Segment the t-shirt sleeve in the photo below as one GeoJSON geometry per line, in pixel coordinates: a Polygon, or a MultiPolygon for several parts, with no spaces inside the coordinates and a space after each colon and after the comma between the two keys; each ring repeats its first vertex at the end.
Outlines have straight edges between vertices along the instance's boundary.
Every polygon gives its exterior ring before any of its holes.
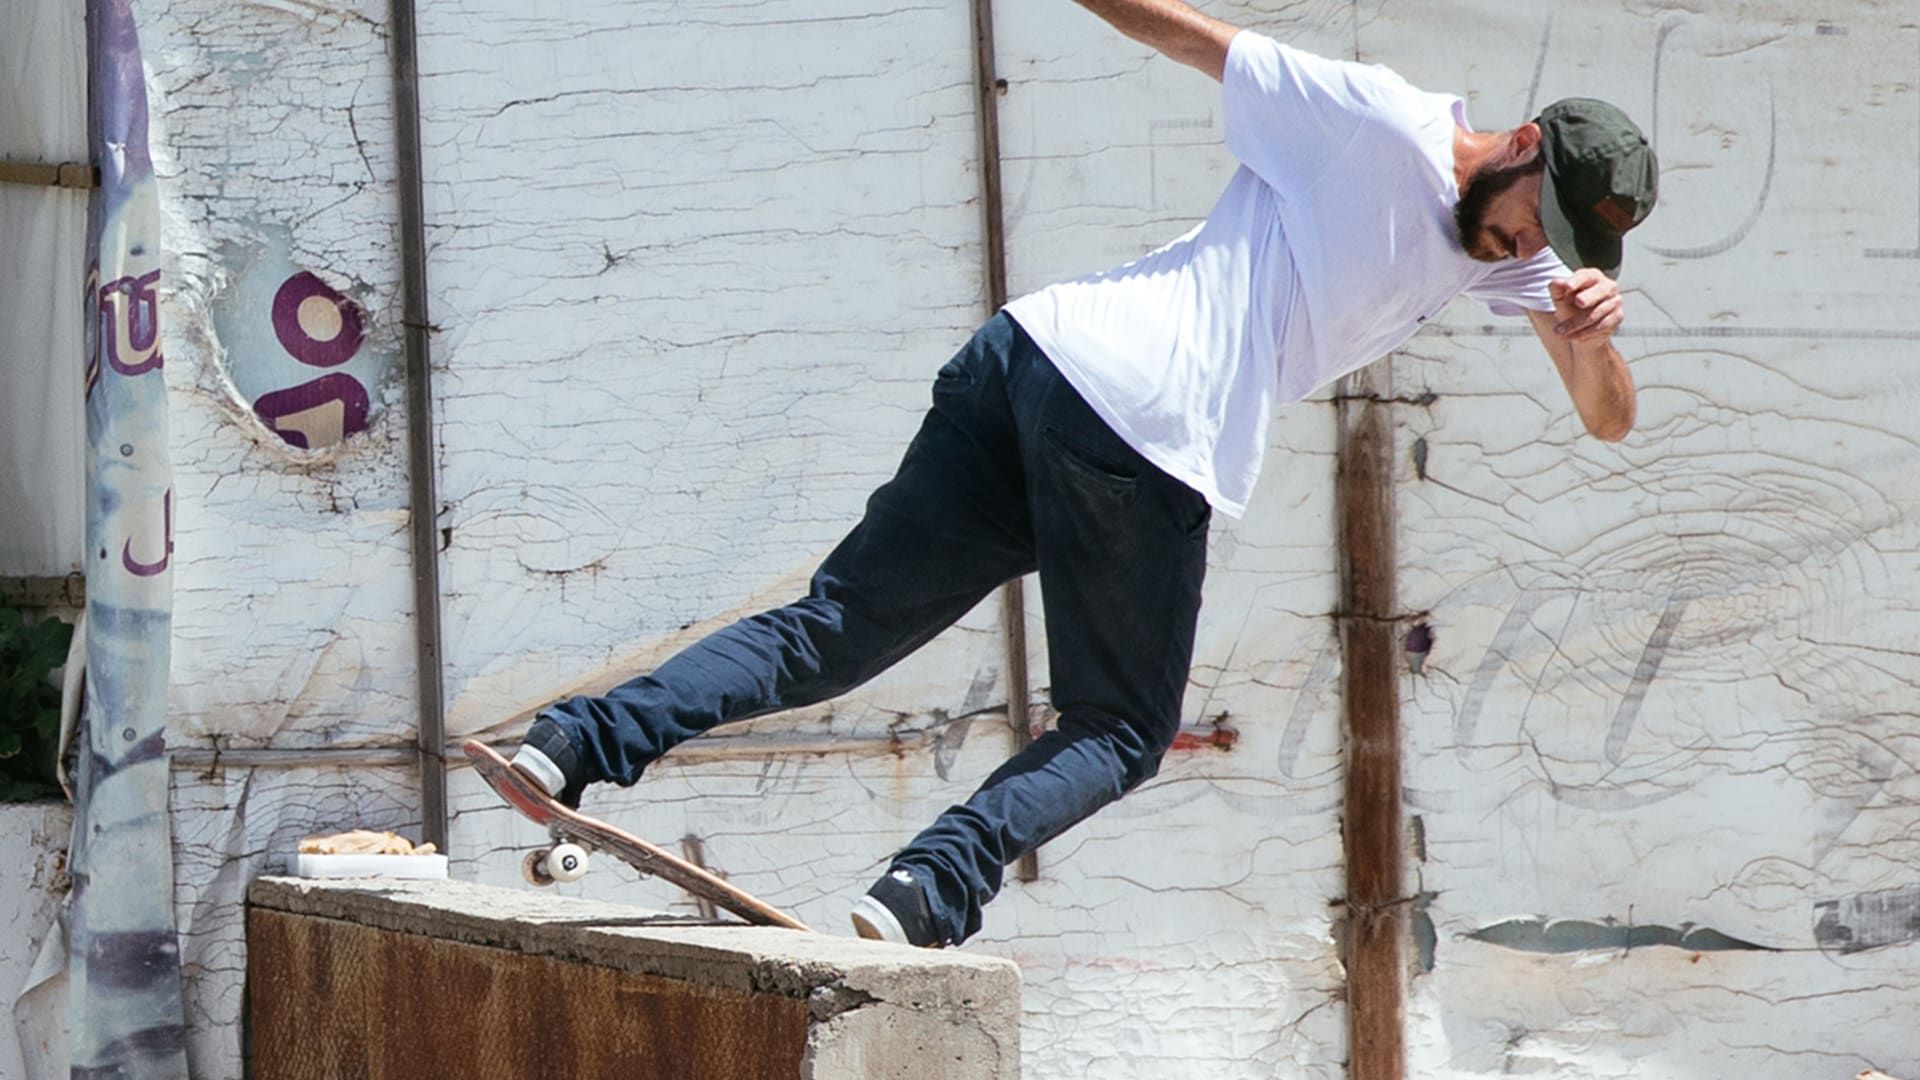
{"type": "Polygon", "coordinates": [[[1357,131],[1365,111],[1368,82],[1377,70],[1366,65],[1324,58],[1292,47],[1255,32],[1241,31],[1231,40],[1222,81],[1226,144],[1235,157],[1284,195],[1310,189],[1357,131]]]}
{"type": "Polygon", "coordinates": [[[1552,312],[1554,306],[1548,286],[1550,282],[1571,276],[1571,272],[1549,247],[1528,259],[1502,261],[1487,276],[1466,290],[1466,295],[1483,303],[1496,315],[1517,316],[1529,311],[1552,312]]]}

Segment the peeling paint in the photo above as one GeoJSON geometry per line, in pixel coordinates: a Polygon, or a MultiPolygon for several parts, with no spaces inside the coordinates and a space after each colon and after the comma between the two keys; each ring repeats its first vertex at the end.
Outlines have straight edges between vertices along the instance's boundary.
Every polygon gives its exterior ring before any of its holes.
{"type": "Polygon", "coordinates": [[[1415,898],[1411,918],[1412,952],[1412,969],[1417,976],[1433,973],[1437,962],[1438,948],[1438,933],[1429,909],[1431,897],[1424,894],[1415,898]]]}
{"type": "Polygon", "coordinates": [[[312,271],[295,266],[290,259],[291,241],[285,227],[256,225],[254,244],[227,244],[218,254],[229,284],[210,303],[211,320],[223,348],[223,373],[241,404],[289,447],[300,450],[323,450],[367,430],[379,412],[376,390],[393,375],[394,357],[366,348],[368,316],[356,300],[312,271]]]}
{"type": "Polygon", "coordinates": [[[1882,947],[1920,941],[1920,886],[1911,886],[1820,902],[1815,905],[1816,920],[1813,930],[1814,939],[1823,951],[1849,954],[1882,947]]]}
{"type": "Polygon", "coordinates": [[[1508,920],[1468,934],[1468,938],[1524,952],[1563,953],[1655,947],[1670,947],[1699,952],[1740,950],[1751,951],[1777,951],[1767,947],[1738,939],[1708,927],[1641,925],[1609,921],[1554,920],[1508,920]]]}

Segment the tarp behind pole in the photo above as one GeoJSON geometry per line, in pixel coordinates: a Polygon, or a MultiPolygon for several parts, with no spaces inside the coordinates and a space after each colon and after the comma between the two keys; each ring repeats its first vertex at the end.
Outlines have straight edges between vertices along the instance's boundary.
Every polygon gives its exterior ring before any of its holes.
{"type": "Polygon", "coordinates": [[[172,515],[166,402],[158,319],[161,214],[147,141],[147,103],[138,38],[128,0],[92,0],[89,4],[89,132],[102,183],[90,206],[86,391],[88,493],[86,568],[89,590],[87,705],[76,776],[76,812],[71,860],[74,885],[70,943],[71,1023],[75,1076],[186,1077],[164,730],[170,646],[172,515]]]}
{"type": "MultiPolygon", "coordinates": [[[[83,268],[86,192],[71,188],[0,184],[0,314],[0,515],[0,576],[62,575],[74,569],[84,543],[82,439],[78,433],[81,366],[73,362],[81,349],[80,293],[73,287],[83,268]]],[[[84,161],[88,155],[83,100],[85,51],[83,14],[66,0],[21,0],[7,4],[0,33],[0,160],[55,164],[84,161]]]]}

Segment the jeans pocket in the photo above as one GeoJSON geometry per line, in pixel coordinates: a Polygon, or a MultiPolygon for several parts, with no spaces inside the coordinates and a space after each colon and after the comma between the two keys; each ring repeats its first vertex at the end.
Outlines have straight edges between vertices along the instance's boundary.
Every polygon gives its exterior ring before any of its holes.
{"type": "Polygon", "coordinates": [[[1204,542],[1209,536],[1213,511],[1211,506],[1202,500],[1197,522],[1186,531],[1189,538],[1204,542]]]}
{"type": "Polygon", "coordinates": [[[1071,434],[1054,425],[1044,425],[1041,434],[1050,458],[1064,465],[1070,474],[1080,481],[1083,488],[1090,487],[1123,503],[1131,502],[1139,484],[1138,474],[1124,465],[1114,463],[1109,455],[1085,446],[1071,434]]]}

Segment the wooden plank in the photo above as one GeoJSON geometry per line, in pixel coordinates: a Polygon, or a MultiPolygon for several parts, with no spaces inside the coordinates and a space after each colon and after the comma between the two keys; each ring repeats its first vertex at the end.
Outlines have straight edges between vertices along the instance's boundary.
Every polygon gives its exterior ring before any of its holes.
{"type": "Polygon", "coordinates": [[[83,608],[86,601],[85,577],[75,573],[64,576],[0,576],[0,602],[19,608],[83,608]]]}
{"type": "Polygon", "coordinates": [[[1402,1080],[1405,1074],[1404,1009],[1408,920],[1402,897],[1403,857],[1401,745],[1398,709],[1393,481],[1394,443],[1390,411],[1391,361],[1382,361],[1343,382],[1335,501],[1339,533],[1344,706],[1343,841],[1347,881],[1347,968],[1349,1015],[1349,1076],[1354,1080],[1402,1080]]]}
{"type": "Polygon", "coordinates": [[[0,161],[0,182],[27,186],[58,187],[86,190],[98,187],[98,170],[89,164],[80,162],[54,163],[0,161]]]}

